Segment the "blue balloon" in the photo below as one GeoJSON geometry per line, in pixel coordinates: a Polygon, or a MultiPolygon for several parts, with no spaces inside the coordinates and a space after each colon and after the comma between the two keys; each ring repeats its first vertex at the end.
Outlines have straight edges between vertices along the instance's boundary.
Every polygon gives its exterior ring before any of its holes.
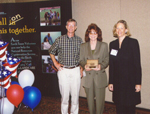
{"type": "Polygon", "coordinates": [[[35,87],[31,86],[33,87],[29,87],[29,88],[25,90],[24,96],[25,104],[31,108],[32,110],[33,112],[33,110],[39,103],[41,99],[41,93],[39,89],[35,87]]]}
{"type": "Polygon", "coordinates": [[[14,81],[13,82],[12,80],[11,85],[15,84],[20,85],[18,82],[14,81]]]}
{"type": "Polygon", "coordinates": [[[23,88],[24,92],[32,86],[27,86],[23,88]]]}
{"type": "MultiPolygon", "coordinates": [[[[24,95],[25,97],[26,90],[30,88],[32,86],[27,86],[23,88],[24,92],[24,95]]],[[[27,106],[26,100],[24,96],[23,100],[22,101],[24,104],[25,105],[27,106]]]]}

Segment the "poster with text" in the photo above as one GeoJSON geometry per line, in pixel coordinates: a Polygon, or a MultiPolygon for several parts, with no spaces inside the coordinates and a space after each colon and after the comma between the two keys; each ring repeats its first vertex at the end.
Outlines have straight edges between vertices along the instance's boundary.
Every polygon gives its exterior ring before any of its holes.
{"type": "Polygon", "coordinates": [[[70,2],[66,1],[57,1],[51,0],[53,1],[34,2],[14,3],[4,3],[0,4],[0,41],[4,41],[9,43],[7,50],[13,57],[18,58],[22,60],[17,69],[18,73],[25,69],[27,69],[31,70],[36,73],[41,74],[43,73],[42,66],[42,55],[49,55],[47,46],[46,49],[43,44],[46,44],[45,41],[46,41],[45,37],[47,36],[49,44],[48,43],[49,47],[54,43],[55,39],[63,34],[66,34],[66,30],[65,26],[66,22],[70,17],[71,19],[71,7],[70,2]],[[51,38],[49,36],[50,34],[51,38]],[[68,7],[65,6],[67,5],[68,7]]]}

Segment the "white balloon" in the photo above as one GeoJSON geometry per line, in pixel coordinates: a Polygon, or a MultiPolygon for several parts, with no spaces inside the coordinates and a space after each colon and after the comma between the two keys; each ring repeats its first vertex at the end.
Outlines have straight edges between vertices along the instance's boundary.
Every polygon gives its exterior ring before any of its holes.
{"type": "Polygon", "coordinates": [[[35,78],[33,72],[27,69],[23,70],[19,73],[18,79],[19,83],[21,86],[23,88],[27,86],[32,86],[34,82],[35,78]]]}
{"type": "Polygon", "coordinates": [[[0,114],[13,114],[14,110],[14,105],[10,102],[9,101],[7,98],[2,98],[0,104],[2,105],[0,107],[1,111],[0,109],[0,114]]]}

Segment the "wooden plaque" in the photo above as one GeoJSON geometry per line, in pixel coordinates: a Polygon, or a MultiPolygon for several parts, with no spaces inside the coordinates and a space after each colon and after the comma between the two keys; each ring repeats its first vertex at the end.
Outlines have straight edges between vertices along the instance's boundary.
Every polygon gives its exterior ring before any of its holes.
{"type": "Polygon", "coordinates": [[[89,67],[90,68],[96,68],[98,64],[98,60],[87,60],[87,64],[89,67]]]}

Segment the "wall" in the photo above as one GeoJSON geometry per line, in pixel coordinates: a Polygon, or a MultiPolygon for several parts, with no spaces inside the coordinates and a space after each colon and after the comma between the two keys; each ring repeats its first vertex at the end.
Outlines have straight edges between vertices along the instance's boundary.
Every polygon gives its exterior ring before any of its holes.
{"type": "MultiPolygon", "coordinates": [[[[148,0],[72,0],[72,14],[73,18],[77,20],[78,24],[78,28],[76,32],[76,34],[84,39],[85,30],[90,23],[95,23],[102,29],[104,42],[107,42],[109,45],[109,42],[115,39],[112,35],[112,29],[114,25],[118,20],[122,19],[126,20],[128,24],[133,38],[134,38],[138,39],[140,46],[141,55],[142,73],[142,102],[141,104],[136,107],[139,107],[149,109],[150,105],[150,85],[149,87],[150,79],[150,72],[149,67],[150,69],[150,63],[149,58],[150,58],[149,54],[150,44],[149,46],[150,41],[150,37],[149,39],[150,33],[150,5],[150,1],[148,0]]],[[[43,0],[1,0],[0,3],[21,2],[41,1],[43,0]]],[[[112,93],[107,90],[109,89],[106,89],[106,101],[108,101],[112,102],[112,93]]],[[[81,85],[81,87],[80,96],[85,97],[86,97],[84,90],[81,85]]],[[[107,70],[107,75],[108,73],[108,67],[107,70]]]]}
{"type": "MultiPolygon", "coordinates": [[[[149,71],[150,66],[150,62],[149,60],[150,56],[148,51],[150,48],[150,37],[149,39],[150,33],[150,5],[150,1],[148,0],[97,0],[85,0],[87,1],[81,0],[72,0],[72,10],[73,18],[77,20],[78,24],[78,28],[76,32],[76,34],[83,38],[84,39],[85,30],[86,30],[88,25],[91,23],[95,23],[102,29],[103,37],[103,41],[108,43],[108,45],[110,41],[115,40],[115,38],[113,38],[112,30],[114,25],[118,20],[122,19],[126,20],[128,24],[133,38],[134,38],[138,39],[140,46],[141,55],[142,73],[142,102],[139,106],[138,104],[137,107],[146,108],[146,109],[150,109],[150,88],[149,84],[150,78],[150,69],[149,71]]],[[[108,101],[112,102],[112,93],[108,91],[108,88],[106,88],[106,101],[108,101]]],[[[83,87],[81,86],[80,96],[86,97],[83,87]]],[[[107,75],[108,73],[108,67],[107,69],[107,75]]]]}

